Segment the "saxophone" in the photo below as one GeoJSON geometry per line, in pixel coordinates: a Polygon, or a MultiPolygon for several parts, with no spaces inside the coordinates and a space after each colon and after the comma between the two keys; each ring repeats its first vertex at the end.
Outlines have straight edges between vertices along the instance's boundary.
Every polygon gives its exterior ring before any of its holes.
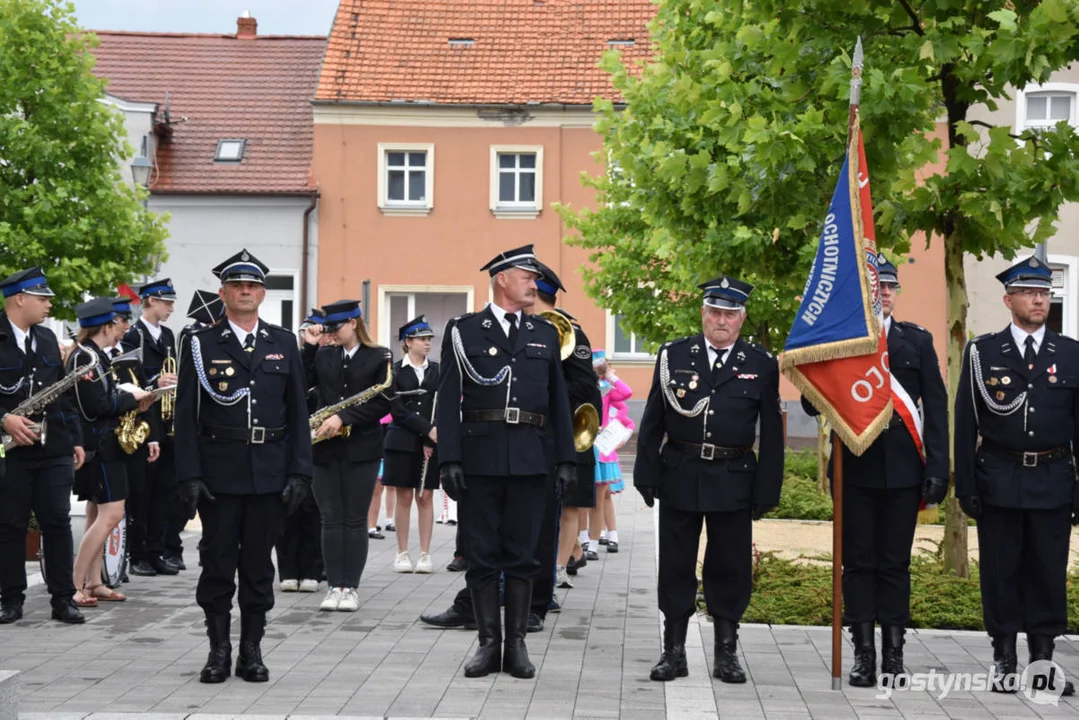
{"type": "MultiPolygon", "coordinates": [[[[128,455],[132,454],[149,438],[150,428],[147,422],[139,420],[137,410],[133,410],[120,417],[119,423],[114,431],[122,450],[128,455]]],[[[132,384],[139,385],[134,372],[129,368],[132,384]]]]}
{"type": "MultiPolygon", "coordinates": [[[[67,391],[76,385],[79,380],[85,375],[93,376],[97,371],[97,360],[95,355],[92,362],[80,368],[74,368],[65,377],[36,394],[32,395],[8,413],[17,416],[31,417],[40,415],[46,411],[47,407],[57,400],[67,391]]],[[[35,424],[32,429],[39,434],[39,443],[43,445],[46,439],[47,425],[43,416],[41,421],[35,424]]],[[[10,435],[5,433],[0,437],[5,452],[14,449],[17,445],[10,435]]]]}
{"type": "MultiPolygon", "coordinates": [[[[387,370],[384,382],[366,389],[335,404],[322,408],[310,416],[309,421],[312,445],[330,438],[324,437],[315,438],[317,431],[323,422],[340,411],[348,408],[364,404],[385,391],[393,384],[392,365],[392,360],[387,362],[387,370]]],[[[351,426],[344,426],[340,432],[334,437],[344,438],[350,436],[351,426]]]]}

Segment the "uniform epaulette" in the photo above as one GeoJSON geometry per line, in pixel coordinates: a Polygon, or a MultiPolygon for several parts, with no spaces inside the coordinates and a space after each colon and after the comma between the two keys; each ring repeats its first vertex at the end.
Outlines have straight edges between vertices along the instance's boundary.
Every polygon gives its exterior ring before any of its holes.
{"type": "MultiPolygon", "coordinates": [[[[189,331],[189,335],[196,335],[204,333],[210,330],[218,328],[220,324],[215,324],[213,325],[206,325],[198,328],[194,328],[189,331]]],[[[188,328],[193,327],[189,325],[188,328]]]]}
{"type": "Polygon", "coordinates": [[[691,335],[671,340],[661,345],[660,350],[672,347],[681,343],[688,341],[692,339],[697,336],[691,335]]]}
{"type": "Polygon", "coordinates": [[[895,321],[905,329],[911,329],[919,331],[928,335],[931,334],[927,329],[921,326],[916,323],[909,321],[895,321]]]}
{"type": "Polygon", "coordinates": [[[762,345],[758,343],[747,343],[751,349],[755,350],[759,353],[764,355],[770,359],[774,358],[774,355],[766,348],[762,345]]]}
{"type": "Polygon", "coordinates": [[[968,342],[973,343],[976,344],[988,339],[995,335],[997,333],[987,333],[980,335],[973,338],[968,342]]]}
{"type": "Polygon", "coordinates": [[[451,325],[474,316],[478,313],[475,312],[468,312],[450,319],[447,323],[447,328],[451,325]]]}
{"type": "Polygon", "coordinates": [[[553,328],[557,329],[555,325],[549,320],[541,315],[527,315],[527,318],[547,325],[553,328]]]}
{"type": "Polygon", "coordinates": [[[266,325],[270,330],[292,337],[293,333],[289,330],[279,325],[268,323],[266,325]]]}
{"type": "Polygon", "coordinates": [[[565,310],[561,308],[555,308],[556,311],[565,317],[573,323],[577,323],[577,319],[565,310]]]}

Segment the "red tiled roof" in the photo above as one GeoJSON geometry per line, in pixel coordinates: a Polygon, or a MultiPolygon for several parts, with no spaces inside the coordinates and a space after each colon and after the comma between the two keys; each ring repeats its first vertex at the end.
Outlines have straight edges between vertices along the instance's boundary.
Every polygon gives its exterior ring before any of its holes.
{"type": "MultiPolygon", "coordinates": [[[[187,121],[172,125],[171,138],[160,137],[151,189],[156,192],[211,193],[293,193],[313,190],[310,169],[313,146],[313,116],[311,104],[326,43],[325,37],[259,36],[253,39],[239,39],[234,35],[147,33],[96,31],[101,45],[92,51],[97,56],[96,74],[108,80],[107,93],[129,101],[159,103],[158,122],[162,122],[167,93],[172,123],[185,116],[187,121]],[[247,139],[242,164],[213,162],[219,139],[247,139]]],[[[139,139],[129,139],[136,147],[139,139]]]]}
{"type": "Polygon", "coordinates": [[[441,104],[523,104],[531,102],[589,106],[597,96],[617,99],[608,75],[596,66],[611,40],[635,40],[634,46],[622,48],[627,61],[649,56],[648,24],[657,9],[649,0],[386,0],[340,0],[316,94],[316,101],[361,102],[423,101],[441,104]],[[450,39],[472,39],[471,46],[450,46],[450,39]]]}

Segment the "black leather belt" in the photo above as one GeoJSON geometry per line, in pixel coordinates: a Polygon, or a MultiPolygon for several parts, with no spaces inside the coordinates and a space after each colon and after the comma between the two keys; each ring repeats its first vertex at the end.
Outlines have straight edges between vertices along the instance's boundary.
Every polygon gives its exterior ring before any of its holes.
{"type": "Polygon", "coordinates": [[[463,422],[504,422],[508,424],[526,424],[544,428],[547,418],[541,414],[524,411],[510,407],[503,410],[489,410],[467,411],[462,413],[463,422]]]}
{"type": "Polygon", "coordinates": [[[254,444],[262,444],[266,442],[273,442],[285,439],[286,435],[286,428],[274,428],[254,427],[250,429],[218,426],[202,425],[200,431],[202,436],[218,440],[239,441],[254,444]]]}
{"type": "Polygon", "coordinates": [[[1070,446],[1062,446],[1044,451],[1025,452],[1012,450],[991,441],[983,440],[981,448],[987,452],[1002,458],[1019,462],[1025,467],[1034,467],[1055,460],[1068,457],[1071,452],[1070,446]]]}
{"type": "Polygon", "coordinates": [[[752,446],[734,447],[726,447],[707,444],[688,443],[668,439],[668,443],[688,454],[694,455],[704,460],[725,460],[741,458],[748,454],[752,451],[752,446]]]}

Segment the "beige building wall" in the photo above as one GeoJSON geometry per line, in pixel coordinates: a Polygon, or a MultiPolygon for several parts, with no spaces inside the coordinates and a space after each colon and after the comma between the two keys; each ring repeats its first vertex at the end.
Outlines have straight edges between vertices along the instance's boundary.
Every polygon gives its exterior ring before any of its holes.
{"type": "MultiPolygon", "coordinates": [[[[1060,330],[1071,337],[1079,337],[1079,203],[1067,203],[1061,208],[1055,234],[1046,242],[1049,260],[1054,269],[1054,298],[1060,304],[1060,330]]],[[[968,329],[976,335],[999,331],[1010,322],[1010,316],[1002,303],[1003,288],[994,276],[1022,258],[1032,254],[1034,250],[1023,250],[1014,260],[1006,260],[999,255],[980,260],[967,256],[965,266],[970,306],[968,313],[968,329]]],[[[1027,120],[1028,99],[1032,93],[1048,93],[1060,96],[1070,96],[1070,122],[1079,127],[1076,99],[1079,94],[1079,66],[1072,66],[1054,74],[1050,82],[1040,87],[1034,86],[1013,93],[1014,101],[1001,103],[995,112],[981,105],[971,109],[968,117],[994,125],[1011,127],[1013,134],[1022,131],[1027,120]]]]}

